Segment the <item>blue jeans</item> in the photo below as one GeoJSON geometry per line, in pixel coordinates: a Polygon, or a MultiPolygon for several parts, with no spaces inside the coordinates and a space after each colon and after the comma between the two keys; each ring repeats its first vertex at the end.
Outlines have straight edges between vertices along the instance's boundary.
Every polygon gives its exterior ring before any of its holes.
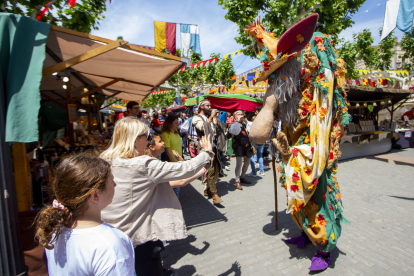
{"type": "Polygon", "coordinates": [[[178,188],[173,188],[174,191],[178,199],[179,197],[179,195],[180,187],[176,187],[178,188]]]}
{"type": "Polygon", "coordinates": [[[252,170],[252,173],[255,174],[257,173],[255,165],[255,161],[258,160],[259,166],[260,171],[263,172],[264,170],[263,157],[263,153],[264,145],[266,144],[259,145],[252,141],[252,144],[255,149],[256,149],[257,153],[256,155],[252,156],[250,161],[252,170]]]}

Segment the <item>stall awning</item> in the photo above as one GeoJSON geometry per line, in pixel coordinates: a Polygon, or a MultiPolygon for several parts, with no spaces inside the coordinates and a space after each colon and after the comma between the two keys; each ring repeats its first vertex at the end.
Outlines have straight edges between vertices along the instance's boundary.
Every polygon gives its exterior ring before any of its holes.
{"type": "MultiPolygon", "coordinates": [[[[102,92],[107,95],[112,95],[116,94],[116,97],[127,100],[143,100],[151,91],[155,87],[159,86],[183,65],[179,58],[172,56],[167,56],[171,59],[157,57],[164,54],[155,52],[157,56],[150,56],[137,50],[150,52],[154,51],[127,44],[122,41],[114,41],[54,26],[51,27],[46,46],[46,59],[43,66],[45,74],[45,69],[57,64],[63,60],[66,61],[83,54],[103,51],[103,53],[71,66],[71,71],[72,95],[76,97],[83,93],[85,88],[90,89],[104,85],[113,81],[113,83],[105,87],[102,92]],[[121,46],[105,52],[104,46],[111,47],[109,45],[117,43],[121,46]]],[[[63,95],[66,93],[62,79],[63,73],[60,78],[52,75],[46,76],[42,81],[40,91],[54,91],[63,95]]]]}
{"type": "Polygon", "coordinates": [[[397,103],[402,100],[408,97],[412,94],[414,94],[414,90],[407,90],[387,88],[379,88],[360,86],[344,86],[347,93],[347,100],[351,102],[367,102],[380,101],[388,99],[392,100],[393,104],[397,103]]]}
{"type": "Polygon", "coordinates": [[[206,95],[193,98],[187,99],[185,103],[186,106],[193,106],[198,105],[199,102],[206,98],[211,102],[212,107],[223,111],[230,112],[234,112],[238,110],[241,110],[253,112],[255,111],[256,107],[264,105],[262,100],[250,97],[240,94],[225,94],[223,95],[206,95]]]}

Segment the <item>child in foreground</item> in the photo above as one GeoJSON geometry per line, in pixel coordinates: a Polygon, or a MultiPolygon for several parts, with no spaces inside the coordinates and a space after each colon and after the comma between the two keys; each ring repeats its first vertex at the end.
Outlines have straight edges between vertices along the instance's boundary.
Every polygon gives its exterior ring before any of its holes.
{"type": "Polygon", "coordinates": [[[63,159],[57,167],[54,180],[54,190],[56,198],[51,206],[45,207],[36,218],[37,229],[36,238],[42,246],[46,248],[49,275],[134,275],[134,249],[128,236],[121,231],[101,221],[101,211],[112,202],[116,184],[113,180],[110,165],[105,161],[96,157],[84,155],[77,155],[63,159]]]}

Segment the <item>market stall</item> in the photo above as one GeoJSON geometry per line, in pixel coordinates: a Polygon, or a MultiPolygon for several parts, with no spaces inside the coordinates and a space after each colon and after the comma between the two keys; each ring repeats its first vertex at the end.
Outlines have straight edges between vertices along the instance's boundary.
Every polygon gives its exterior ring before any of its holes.
{"type": "Polygon", "coordinates": [[[98,154],[97,141],[93,134],[84,132],[79,117],[79,110],[83,109],[91,133],[93,114],[97,116],[94,122],[98,123],[101,119],[101,111],[110,113],[102,103],[113,97],[129,100],[142,101],[153,89],[161,84],[183,65],[181,58],[138,47],[122,40],[115,41],[51,25],[13,14],[1,13],[0,17],[1,61],[1,109],[0,124],[1,132],[0,168],[4,177],[0,191],[0,202],[1,210],[0,231],[2,239],[0,267],[5,268],[6,275],[21,275],[27,271],[28,260],[36,260],[42,262],[43,249],[36,251],[32,228],[19,229],[19,222],[22,227],[31,226],[36,213],[45,203],[49,203],[53,196],[50,192],[53,173],[53,165],[66,155],[75,153],[98,154]],[[24,240],[20,236],[24,232],[24,240]]]}
{"type": "Polygon", "coordinates": [[[255,112],[257,106],[263,106],[263,101],[259,99],[240,94],[225,94],[221,95],[220,94],[216,95],[205,95],[193,98],[186,99],[185,106],[193,106],[198,105],[198,103],[204,99],[208,99],[211,102],[212,108],[232,113],[238,110],[242,110],[251,112],[255,112]]]}
{"type": "Polygon", "coordinates": [[[379,120],[379,112],[383,109],[389,110],[392,114],[394,109],[398,109],[400,104],[410,98],[414,91],[397,89],[367,87],[363,86],[347,86],[346,90],[349,103],[348,111],[352,118],[352,123],[348,126],[347,133],[341,140],[341,147],[342,155],[340,160],[384,153],[391,150],[396,141],[400,140],[400,136],[397,131],[397,124],[391,115],[389,119],[379,120]]]}

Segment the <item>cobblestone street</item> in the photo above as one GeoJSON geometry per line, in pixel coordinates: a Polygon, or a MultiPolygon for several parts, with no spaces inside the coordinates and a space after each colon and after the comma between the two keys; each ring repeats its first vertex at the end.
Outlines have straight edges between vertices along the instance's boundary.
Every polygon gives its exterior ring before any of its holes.
{"type": "MultiPolygon", "coordinates": [[[[313,244],[307,244],[304,249],[299,249],[294,245],[286,245],[281,239],[298,236],[301,232],[286,211],[286,194],[284,189],[278,185],[278,219],[279,229],[275,231],[275,209],[273,175],[271,170],[266,171],[266,175],[261,178],[248,178],[253,184],[243,186],[243,191],[236,190],[234,186],[234,174],[235,158],[230,161],[231,171],[226,171],[228,176],[219,180],[218,186],[219,195],[224,201],[220,209],[216,207],[202,195],[204,187],[199,180],[181,189],[180,198],[189,235],[187,239],[168,243],[164,252],[164,267],[171,267],[179,275],[306,275],[315,251],[313,244]]],[[[336,249],[331,252],[332,260],[330,267],[320,274],[329,275],[414,275],[414,263],[412,259],[414,255],[413,215],[414,205],[414,148],[387,153],[388,156],[406,157],[411,163],[392,162],[371,157],[341,161],[339,165],[338,178],[345,210],[344,215],[352,224],[342,226],[342,233],[336,249]]]]}

